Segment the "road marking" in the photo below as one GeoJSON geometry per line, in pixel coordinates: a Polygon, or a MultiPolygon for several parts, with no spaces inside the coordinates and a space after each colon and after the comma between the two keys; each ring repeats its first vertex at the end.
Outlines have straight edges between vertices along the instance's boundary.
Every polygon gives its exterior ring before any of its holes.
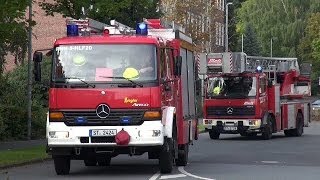
{"type": "Polygon", "coordinates": [[[151,178],[148,179],[151,180],[155,180],[160,176],[160,172],[155,173],[151,178]]]}
{"type": "Polygon", "coordinates": [[[169,175],[161,176],[160,179],[171,179],[176,178],[185,177],[188,175],[182,174],[177,174],[175,175],[169,175]]]}
{"type": "Polygon", "coordinates": [[[281,162],[275,161],[261,161],[262,163],[271,164],[276,164],[281,162]]]}
{"type": "Polygon", "coordinates": [[[185,171],[183,166],[179,166],[178,169],[180,172],[188,176],[193,177],[197,179],[210,180],[214,180],[216,179],[212,179],[198,176],[192,174],[185,171]]]}

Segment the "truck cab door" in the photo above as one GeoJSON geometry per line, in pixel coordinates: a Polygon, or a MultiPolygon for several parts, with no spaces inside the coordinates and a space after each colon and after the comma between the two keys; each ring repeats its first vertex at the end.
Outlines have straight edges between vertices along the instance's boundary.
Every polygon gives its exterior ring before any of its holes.
{"type": "Polygon", "coordinates": [[[266,77],[262,76],[264,77],[259,77],[258,89],[258,93],[259,99],[258,104],[261,114],[262,115],[267,112],[268,112],[268,104],[267,87],[267,82],[266,77]]]}
{"type": "Polygon", "coordinates": [[[162,48],[160,51],[160,86],[162,97],[162,105],[165,106],[175,106],[174,101],[175,103],[175,97],[173,93],[175,92],[174,82],[173,69],[173,56],[172,49],[166,48],[162,48]]]}

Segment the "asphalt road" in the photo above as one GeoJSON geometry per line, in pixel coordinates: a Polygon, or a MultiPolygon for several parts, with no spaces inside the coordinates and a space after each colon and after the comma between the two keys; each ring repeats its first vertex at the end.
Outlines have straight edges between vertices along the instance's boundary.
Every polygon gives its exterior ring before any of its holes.
{"type": "Polygon", "coordinates": [[[157,160],[148,160],[146,156],[135,157],[121,156],[114,158],[110,167],[85,167],[82,161],[72,161],[70,175],[66,176],[57,176],[55,173],[52,160],[36,164],[13,168],[5,170],[0,170],[0,179],[20,179],[24,180],[31,179],[35,180],[52,179],[110,179],[114,180],[121,179],[139,180],[176,179],[235,180],[268,180],[320,180],[320,175],[319,171],[320,165],[320,123],[314,123],[309,127],[305,128],[305,134],[301,137],[286,137],[281,133],[275,134],[273,139],[269,140],[261,140],[258,138],[248,138],[237,135],[221,135],[221,140],[211,140],[207,134],[201,134],[199,140],[194,143],[190,150],[189,163],[187,167],[177,167],[171,175],[162,175],[158,174],[157,160]]]}

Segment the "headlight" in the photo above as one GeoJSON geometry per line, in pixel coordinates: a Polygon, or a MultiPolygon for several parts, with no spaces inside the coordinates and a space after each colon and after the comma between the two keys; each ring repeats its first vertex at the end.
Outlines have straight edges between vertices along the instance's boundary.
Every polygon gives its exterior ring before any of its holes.
{"type": "Polygon", "coordinates": [[[261,120],[249,120],[249,125],[252,126],[260,126],[261,124],[261,120]]]}

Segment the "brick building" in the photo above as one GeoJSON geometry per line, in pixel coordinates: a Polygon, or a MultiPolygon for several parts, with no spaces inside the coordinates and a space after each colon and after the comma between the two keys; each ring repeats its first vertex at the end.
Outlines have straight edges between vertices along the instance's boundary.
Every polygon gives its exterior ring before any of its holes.
{"type": "Polygon", "coordinates": [[[187,33],[190,33],[198,47],[200,48],[199,50],[203,52],[223,52],[224,48],[225,26],[224,19],[225,21],[225,0],[161,0],[161,9],[164,13],[164,18],[168,20],[174,21],[179,24],[180,24],[186,29],[187,33]]]}
{"type": "MultiPolygon", "coordinates": [[[[33,4],[33,15],[34,13],[33,19],[37,24],[34,26],[33,31],[32,43],[33,51],[39,49],[43,49],[52,47],[55,40],[56,39],[65,35],[66,34],[65,23],[65,18],[61,17],[63,16],[55,13],[55,16],[46,16],[44,11],[41,8],[38,3],[42,1],[40,0],[35,0],[33,4]]],[[[9,71],[13,69],[14,69],[15,65],[14,63],[14,59],[10,54],[7,58],[7,63],[5,67],[5,71],[9,71]]],[[[53,0],[46,0],[46,2],[53,2],[53,0]]],[[[28,19],[28,9],[27,12],[27,16],[26,16],[28,19]]]]}

